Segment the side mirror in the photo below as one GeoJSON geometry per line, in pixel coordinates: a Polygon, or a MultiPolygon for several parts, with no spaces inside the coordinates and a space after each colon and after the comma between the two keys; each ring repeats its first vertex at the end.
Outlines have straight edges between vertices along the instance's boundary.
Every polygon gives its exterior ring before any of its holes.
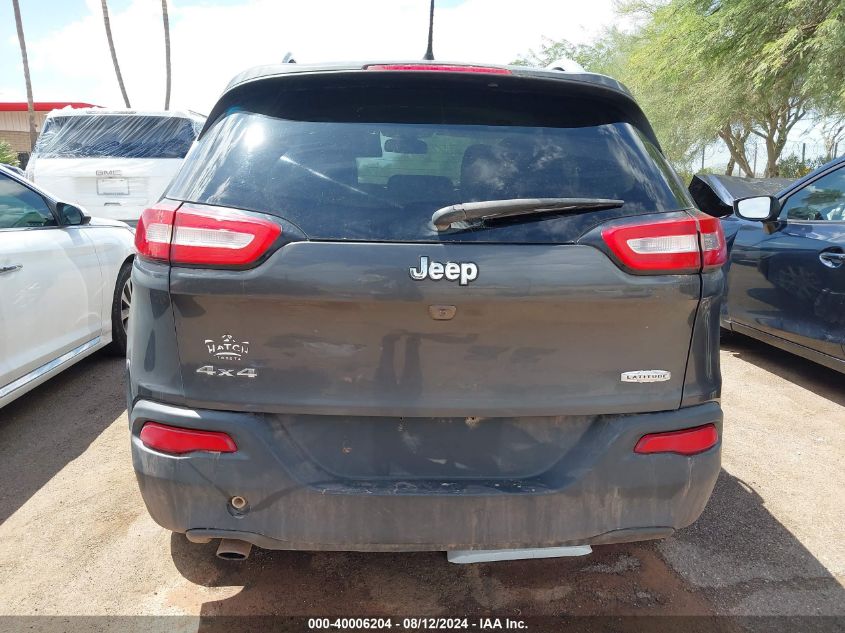
{"type": "Polygon", "coordinates": [[[57,205],[57,209],[61,225],[64,226],[75,226],[88,224],[91,219],[83,210],[76,206],[66,203],[59,202],[57,205]]]}
{"type": "Polygon", "coordinates": [[[735,214],[740,218],[751,221],[772,222],[777,220],[781,210],[779,200],[772,196],[759,196],[735,200],[733,204],[735,214]]]}

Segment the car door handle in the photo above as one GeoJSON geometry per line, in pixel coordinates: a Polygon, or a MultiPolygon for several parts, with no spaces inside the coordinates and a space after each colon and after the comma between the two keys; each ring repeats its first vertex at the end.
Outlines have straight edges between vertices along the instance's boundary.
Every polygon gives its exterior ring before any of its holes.
{"type": "Polygon", "coordinates": [[[9,273],[14,272],[23,268],[23,264],[12,264],[14,265],[0,266],[0,274],[9,273]]]}
{"type": "Polygon", "coordinates": [[[830,268],[839,268],[845,261],[845,253],[837,252],[822,252],[819,256],[820,261],[826,266],[830,268]]]}

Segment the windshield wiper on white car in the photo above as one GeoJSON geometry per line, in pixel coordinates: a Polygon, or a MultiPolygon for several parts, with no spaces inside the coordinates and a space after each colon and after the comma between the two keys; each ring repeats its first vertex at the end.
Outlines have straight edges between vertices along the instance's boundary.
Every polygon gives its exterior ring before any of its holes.
{"type": "Polygon", "coordinates": [[[617,208],[624,204],[624,200],[593,198],[540,198],[538,199],[510,199],[460,203],[441,208],[433,213],[431,220],[438,231],[444,231],[450,228],[453,223],[471,221],[566,212],[574,211],[617,208]]]}

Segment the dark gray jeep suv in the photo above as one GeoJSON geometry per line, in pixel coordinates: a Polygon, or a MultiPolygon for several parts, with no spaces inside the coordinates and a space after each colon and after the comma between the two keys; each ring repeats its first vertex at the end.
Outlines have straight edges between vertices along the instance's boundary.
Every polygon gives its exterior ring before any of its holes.
{"type": "Polygon", "coordinates": [[[718,221],[695,210],[684,188],[664,158],[649,123],[626,89],[605,76],[516,68],[416,63],[316,66],[288,65],[256,68],[237,77],[223,94],[163,200],[143,214],[138,226],[129,350],[128,391],[133,461],[144,500],[155,521],[199,543],[222,537],[273,549],[422,550],[523,548],[621,542],[663,537],[695,521],[709,498],[720,467],[719,302],[723,287],[724,240],[718,221]]]}

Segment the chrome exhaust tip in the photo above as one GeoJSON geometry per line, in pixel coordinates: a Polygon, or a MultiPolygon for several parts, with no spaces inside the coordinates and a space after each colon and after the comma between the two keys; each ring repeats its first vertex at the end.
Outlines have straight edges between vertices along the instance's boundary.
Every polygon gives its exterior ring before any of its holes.
{"type": "Polygon", "coordinates": [[[244,541],[228,539],[221,539],[220,543],[217,549],[216,556],[221,559],[226,560],[246,560],[250,555],[252,544],[244,541]]]}

